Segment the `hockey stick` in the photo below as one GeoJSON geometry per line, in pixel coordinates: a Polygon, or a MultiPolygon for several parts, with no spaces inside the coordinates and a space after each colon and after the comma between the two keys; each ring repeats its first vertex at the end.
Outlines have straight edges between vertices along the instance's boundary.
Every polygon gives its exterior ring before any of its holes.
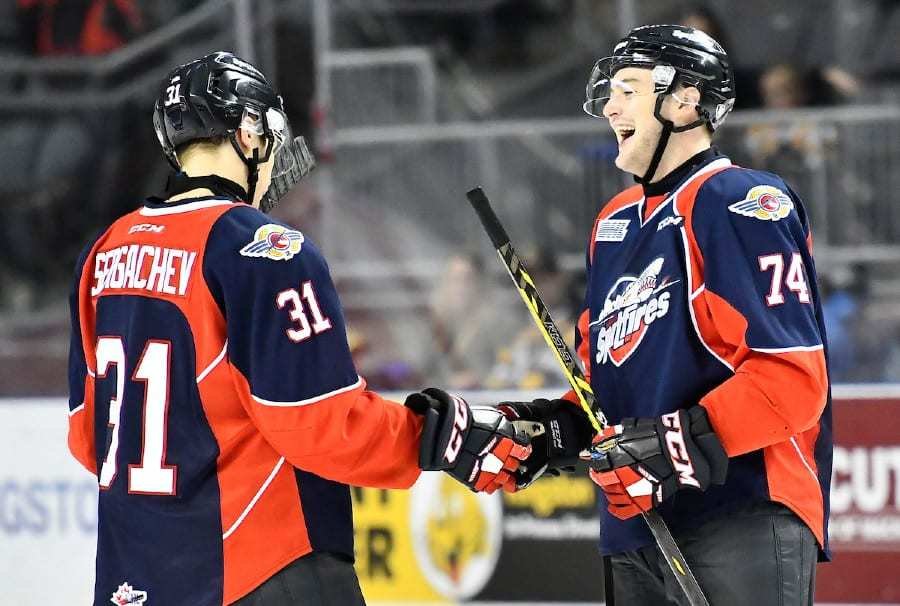
{"type": "MultiPolygon", "coordinates": [[[[609,424],[596,402],[592,390],[572,352],[561,336],[530,275],[513,247],[505,230],[491,207],[490,202],[481,188],[475,188],[466,194],[499,255],[525,304],[547,343],[554,351],[568,381],[598,433],[609,424]]],[[[642,514],[659,548],[691,606],[710,606],[706,598],[663,519],[657,511],[651,510],[642,514]]]]}

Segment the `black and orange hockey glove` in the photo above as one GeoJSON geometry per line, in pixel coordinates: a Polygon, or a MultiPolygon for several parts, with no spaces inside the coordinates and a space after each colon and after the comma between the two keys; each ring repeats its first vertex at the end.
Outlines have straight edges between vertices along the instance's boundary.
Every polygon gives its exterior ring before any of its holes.
{"type": "Polygon", "coordinates": [[[419,467],[426,471],[443,470],[474,491],[492,493],[499,488],[511,492],[516,490],[516,483],[512,474],[531,453],[531,447],[526,433],[512,424],[503,413],[493,407],[469,406],[464,399],[435,388],[430,388],[407,396],[405,405],[425,418],[419,452],[419,467]]]}
{"type": "Polygon", "coordinates": [[[649,510],[683,489],[705,490],[712,484],[724,484],[727,471],[728,458],[718,438],[711,427],[705,409],[699,405],[653,418],[627,418],[617,425],[608,427],[595,437],[590,452],[590,477],[604,490],[610,513],[621,519],[627,519],[649,510]]]}

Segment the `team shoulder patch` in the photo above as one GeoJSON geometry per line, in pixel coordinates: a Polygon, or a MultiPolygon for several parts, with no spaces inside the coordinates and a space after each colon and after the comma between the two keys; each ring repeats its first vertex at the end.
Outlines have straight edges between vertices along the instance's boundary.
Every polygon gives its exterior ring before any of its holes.
{"type": "Polygon", "coordinates": [[[741,215],[766,221],[777,221],[783,219],[789,215],[794,206],[793,202],[789,196],[776,187],[768,185],[759,185],[751,188],[747,193],[744,199],[732,204],[727,208],[732,212],[741,215]]]}
{"type": "Polygon", "coordinates": [[[249,257],[263,257],[273,260],[288,260],[300,252],[305,238],[301,232],[289,229],[281,225],[275,224],[266,224],[256,230],[253,241],[244,246],[240,251],[241,255],[249,257]]]}

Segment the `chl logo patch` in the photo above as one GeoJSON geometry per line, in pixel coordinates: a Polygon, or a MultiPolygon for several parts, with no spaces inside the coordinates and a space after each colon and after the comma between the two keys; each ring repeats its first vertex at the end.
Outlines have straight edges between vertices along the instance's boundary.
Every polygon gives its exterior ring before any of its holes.
{"type": "Polygon", "coordinates": [[[249,257],[262,257],[274,260],[288,260],[300,252],[305,238],[301,232],[276,224],[266,224],[256,230],[253,241],[244,246],[240,251],[241,255],[249,257]]]}
{"type": "Polygon", "coordinates": [[[147,597],[147,592],[136,590],[125,581],[118,587],[111,597],[110,602],[118,606],[140,606],[146,603],[147,597]]]}
{"type": "Polygon", "coordinates": [[[664,257],[658,257],[645,268],[639,276],[623,276],[618,279],[610,290],[597,320],[591,322],[591,327],[599,326],[597,337],[596,361],[598,365],[610,361],[619,367],[634,353],[647,331],[649,325],[665,316],[669,312],[671,293],[667,289],[677,283],[659,275],[664,263],[664,257]]]}
{"type": "Polygon", "coordinates": [[[732,212],[741,215],[766,221],[777,221],[783,219],[789,215],[794,206],[793,202],[789,196],[777,188],[769,185],[759,185],[750,189],[744,199],[733,204],[727,208],[732,212]]]}
{"type": "Polygon", "coordinates": [[[625,238],[630,220],[626,219],[607,219],[599,221],[595,236],[595,242],[622,242],[625,238]]]}

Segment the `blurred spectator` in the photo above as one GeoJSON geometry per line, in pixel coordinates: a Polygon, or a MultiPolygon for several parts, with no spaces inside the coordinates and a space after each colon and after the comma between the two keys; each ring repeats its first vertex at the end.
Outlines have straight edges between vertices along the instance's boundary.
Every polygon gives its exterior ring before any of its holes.
{"type": "Polygon", "coordinates": [[[499,348],[509,339],[519,315],[511,316],[505,308],[503,292],[496,289],[486,275],[480,258],[473,254],[457,254],[450,257],[430,299],[429,320],[432,338],[427,342],[422,374],[428,383],[451,389],[476,389],[484,387],[486,377],[492,366],[499,348]]]}
{"type": "Polygon", "coordinates": [[[845,382],[853,379],[857,353],[855,339],[857,334],[856,325],[859,321],[862,303],[869,295],[869,280],[867,267],[863,265],[841,266],[819,277],[823,300],[822,307],[829,350],[829,362],[832,381],[845,382]]]}
{"type": "Polygon", "coordinates": [[[46,56],[51,55],[95,55],[104,54],[122,46],[136,37],[144,28],[144,21],[136,0],[17,0],[20,27],[26,44],[34,54],[46,56]]]}
{"type": "Polygon", "coordinates": [[[758,70],[745,67],[735,53],[735,49],[721,22],[712,10],[702,3],[696,3],[685,6],[675,20],[677,24],[699,29],[714,38],[728,53],[731,60],[735,81],[735,89],[737,93],[735,109],[743,109],[759,107],[762,103],[759,95],[757,83],[759,76],[758,70]]]}
{"type": "MultiPolygon", "coordinates": [[[[509,341],[497,351],[496,361],[487,378],[485,387],[492,389],[537,389],[564,384],[565,380],[554,352],[546,343],[541,332],[535,327],[530,316],[525,316],[519,329],[509,341]]],[[[549,249],[541,249],[534,255],[526,256],[525,261],[542,297],[566,342],[572,344],[575,330],[574,319],[581,295],[575,292],[576,288],[569,276],[560,269],[556,258],[549,249]]]]}

